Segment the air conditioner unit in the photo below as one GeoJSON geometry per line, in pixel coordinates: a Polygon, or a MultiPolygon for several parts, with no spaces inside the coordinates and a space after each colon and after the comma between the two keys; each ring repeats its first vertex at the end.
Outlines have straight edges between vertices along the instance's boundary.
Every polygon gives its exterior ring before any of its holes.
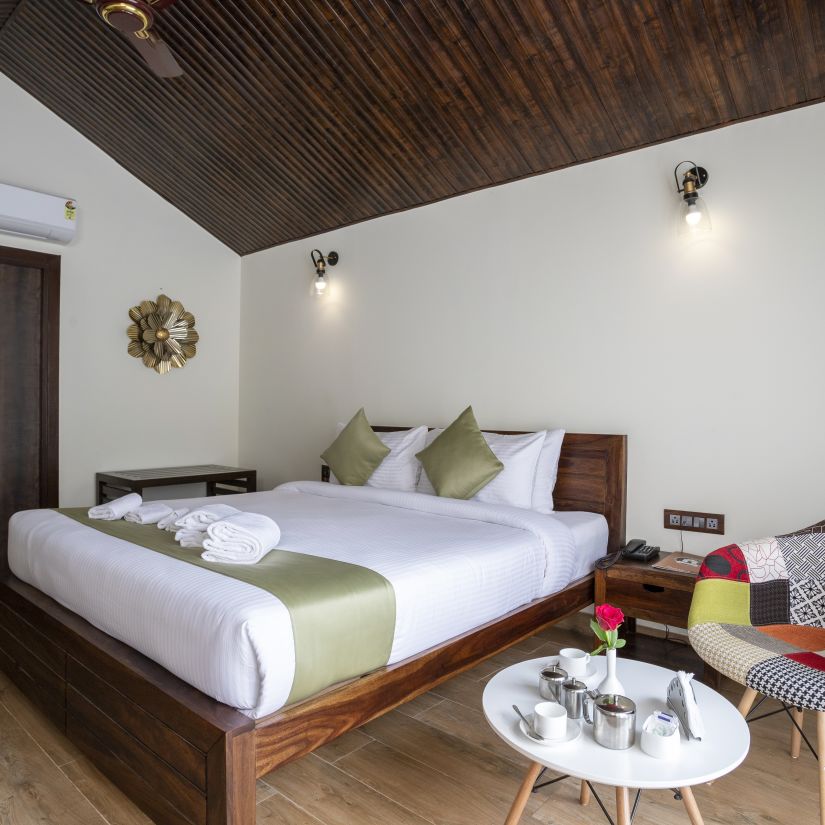
{"type": "Polygon", "coordinates": [[[67,244],[75,237],[77,223],[77,204],[74,199],[41,193],[35,191],[0,183],[0,233],[4,233],[67,244]]]}

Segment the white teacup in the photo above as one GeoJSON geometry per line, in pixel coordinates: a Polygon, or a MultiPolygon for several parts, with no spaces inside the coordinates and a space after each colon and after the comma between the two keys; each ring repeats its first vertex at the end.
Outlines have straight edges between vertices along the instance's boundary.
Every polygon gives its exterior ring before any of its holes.
{"type": "Polygon", "coordinates": [[[559,739],[565,735],[567,727],[567,712],[563,706],[555,702],[541,702],[534,707],[533,724],[534,732],[539,736],[546,739],[559,739]]]}
{"type": "Polygon", "coordinates": [[[565,648],[560,651],[559,656],[559,666],[566,670],[569,676],[581,677],[586,675],[590,661],[591,655],[579,649],[571,648],[565,648]]]}

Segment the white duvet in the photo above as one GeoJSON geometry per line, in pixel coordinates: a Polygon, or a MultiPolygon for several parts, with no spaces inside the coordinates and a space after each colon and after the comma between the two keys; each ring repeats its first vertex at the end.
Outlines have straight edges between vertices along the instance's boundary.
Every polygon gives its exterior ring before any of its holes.
{"type": "MultiPolygon", "coordinates": [[[[390,663],[402,660],[502,615],[537,598],[554,593],[592,569],[595,558],[604,552],[607,536],[606,520],[592,514],[541,514],[516,508],[365,487],[346,487],[316,482],[293,482],[269,491],[220,498],[240,510],[269,515],[281,528],[279,548],[358,564],[376,570],[392,584],[396,599],[396,625],[390,663]]],[[[96,531],[52,510],[18,512],[9,523],[9,562],[12,572],[104,631],[136,649],[207,694],[257,719],[283,706],[292,686],[295,656],[289,612],[276,597],[253,586],[96,531]]],[[[175,506],[197,506],[209,499],[174,502],[175,506]]]]}

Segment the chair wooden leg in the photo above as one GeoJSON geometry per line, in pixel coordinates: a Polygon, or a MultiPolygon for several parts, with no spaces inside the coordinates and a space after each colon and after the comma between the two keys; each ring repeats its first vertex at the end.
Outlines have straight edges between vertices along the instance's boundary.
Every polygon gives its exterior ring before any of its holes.
{"type": "MultiPolygon", "coordinates": [[[[794,759],[799,759],[802,738],[800,732],[796,725],[791,725],[790,757],[794,759]]],[[[798,726],[802,727],[804,716],[804,712],[800,709],[792,708],[791,713],[792,717],[798,726]]]]}
{"type": "Polygon", "coordinates": [[[747,687],[738,706],[738,710],[743,717],[747,717],[758,695],[758,692],[751,688],[747,687]]]}
{"type": "Polygon", "coordinates": [[[691,823],[691,825],[704,825],[704,821],[698,807],[690,787],[684,787],[679,789],[682,797],[683,803],[691,823]]]}
{"type": "Polygon", "coordinates": [[[531,763],[505,821],[505,825],[516,825],[520,820],[537,778],[542,769],[541,765],[537,763],[531,763]]]}
{"type": "Polygon", "coordinates": [[[617,825],[630,825],[630,815],[629,792],[627,787],[616,787],[617,825]]]}
{"type": "Polygon", "coordinates": [[[590,788],[586,781],[582,780],[580,786],[580,806],[586,806],[590,803],[591,795],[590,788]]]}
{"type": "Polygon", "coordinates": [[[825,713],[817,712],[817,733],[819,766],[820,815],[820,825],[825,825],[825,713]]]}

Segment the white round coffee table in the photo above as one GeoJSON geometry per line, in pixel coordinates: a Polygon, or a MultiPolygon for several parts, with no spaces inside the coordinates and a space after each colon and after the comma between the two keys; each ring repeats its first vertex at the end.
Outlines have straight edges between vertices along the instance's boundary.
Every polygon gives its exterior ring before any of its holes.
{"type": "MultiPolygon", "coordinates": [[[[631,817],[628,789],[678,789],[692,825],[702,825],[703,821],[690,786],[715,780],[736,768],[748,753],[750,738],[747,723],[735,707],[719,694],[701,683],[694,682],[696,698],[705,724],[706,734],[702,741],[682,739],[679,756],[670,760],[655,759],[640,749],[641,728],[646,718],[656,710],[666,709],[666,689],[675,672],[642,662],[619,659],[616,674],[623,684],[627,695],[637,704],[636,744],[629,749],[617,751],[606,749],[595,742],[591,726],[582,720],[582,734],[574,741],[551,747],[531,742],[520,730],[513,703],[527,715],[541,699],[538,690],[539,672],[549,659],[545,657],[523,662],[500,671],[487,684],[483,697],[484,713],[493,730],[514,749],[532,761],[504,825],[515,825],[519,820],[536,780],[544,767],[583,780],[581,804],[589,802],[588,781],[616,787],[618,825],[629,825],[631,817]]],[[[605,657],[594,657],[600,674],[587,681],[591,687],[598,685],[604,675],[605,657]]]]}

